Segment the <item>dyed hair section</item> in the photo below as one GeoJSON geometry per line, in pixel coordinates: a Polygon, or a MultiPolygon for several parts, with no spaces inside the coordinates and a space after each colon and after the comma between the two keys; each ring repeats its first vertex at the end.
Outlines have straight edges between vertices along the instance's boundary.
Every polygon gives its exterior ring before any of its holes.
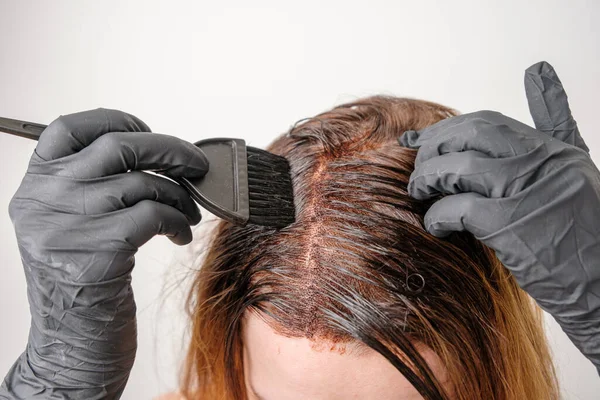
{"type": "Polygon", "coordinates": [[[401,147],[396,140],[405,130],[422,128],[456,114],[453,110],[434,103],[402,98],[375,96],[345,104],[299,123],[273,142],[268,150],[289,159],[296,203],[296,223],[279,230],[252,225],[240,227],[220,222],[190,292],[189,309],[192,322],[192,337],[182,380],[182,391],[189,399],[246,399],[242,359],[241,322],[246,311],[261,311],[272,328],[284,335],[338,343],[358,341],[385,356],[426,399],[515,399],[524,400],[555,399],[559,397],[555,374],[543,330],[541,313],[488,248],[467,233],[454,233],[442,240],[425,232],[422,218],[433,201],[417,201],[407,195],[407,185],[417,151],[401,147]],[[430,346],[447,368],[452,395],[445,391],[415,347],[416,342],[430,346]]]}

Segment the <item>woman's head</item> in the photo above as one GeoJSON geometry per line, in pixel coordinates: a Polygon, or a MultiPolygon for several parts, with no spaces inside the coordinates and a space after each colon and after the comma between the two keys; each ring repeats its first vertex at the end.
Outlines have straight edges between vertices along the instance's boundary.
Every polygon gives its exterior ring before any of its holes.
{"type": "Polygon", "coordinates": [[[357,398],[408,399],[409,388],[427,399],[535,399],[556,397],[555,379],[537,311],[492,253],[468,233],[455,233],[441,240],[425,232],[421,219],[431,204],[410,198],[406,190],[416,151],[401,147],[396,140],[405,130],[423,128],[454,114],[452,110],[436,104],[416,100],[377,96],[342,105],[298,124],[272,144],[268,150],[286,157],[290,163],[296,207],[296,223],[280,230],[256,226],[238,227],[225,222],[220,223],[195,282],[190,299],[193,332],[182,389],[208,399],[245,399],[250,383],[265,394],[263,400],[313,398],[357,398]]]}

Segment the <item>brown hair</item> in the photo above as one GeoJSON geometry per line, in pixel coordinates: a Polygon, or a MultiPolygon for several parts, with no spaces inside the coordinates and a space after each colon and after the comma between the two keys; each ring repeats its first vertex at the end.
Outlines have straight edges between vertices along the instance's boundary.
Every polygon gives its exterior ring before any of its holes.
{"type": "Polygon", "coordinates": [[[297,221],[281,230],[251,225],[240,227],[221,221],[197,276],[189,300],[192,323],[192,338],[182,379],[182,392],[189,398],[211,399],[245,399],[240,332],[242,317],[246,310],[262,311],[275,331],[287,336],[339,342],[358,341],[384,355],[426,399],[450,399],[414,346],[418,342],[429,346],[446,366],[453,399],[557,399],[558,393],[556,378],[543,330],[540,311],[488,248],[463,231],[442,239],[429,235],[423,227],[423,216],[433,201],[417,201],[407,195],[407,185],[417,151],[399,146],[397,139],[406,129],[418,130],[455,114],[453,110],[434,103],[402,98],[375,96],[339,106],[313,118],[301,121],[272,143],[269,150],[289,159],[294,187],[297,221]]]}

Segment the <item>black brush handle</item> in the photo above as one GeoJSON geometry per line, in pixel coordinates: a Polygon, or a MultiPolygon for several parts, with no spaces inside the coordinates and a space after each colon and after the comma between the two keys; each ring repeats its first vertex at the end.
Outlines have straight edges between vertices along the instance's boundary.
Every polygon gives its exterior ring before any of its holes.
{"type": "Polygon", "coordinates": [[[42,132],[46,129],[47,125],[24,121],[0,117],[0,132],[4,132],[10,134],[34,140],[38,140],[42,132]]]}
{"type": "MultiPolygon", "coordinates": [[[[245,142],[241,139],[216,138],[204,140],[194,143],[198,147],[204,151],[213,168],[202,178],[190,180],[184,177],[178,178],[169,175],[161,171],[153,171],[173,180],[185,188],[196,202],[209,211],[219,217],[239,225],[245,225],[248,221],[250,216],[247,169],[247,152],[245,142]]],[[[0,131],[33,140],[38,140],[42,132],[46,129],[46,125],[30,122],[0,117],[0,131]]]]}

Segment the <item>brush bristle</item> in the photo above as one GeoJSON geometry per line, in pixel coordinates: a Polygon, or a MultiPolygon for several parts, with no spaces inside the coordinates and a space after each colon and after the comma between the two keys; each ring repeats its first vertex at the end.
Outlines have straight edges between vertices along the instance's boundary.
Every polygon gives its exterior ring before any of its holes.
{"type": "Polygon", "coordinates": [[[268,152],[257,148],[247,147],[249,198],[250,217],[248,223],[279,228],[287,226],[295,221],[295,210],[291,177],[289,164],[286,158],[268,152]]]}

